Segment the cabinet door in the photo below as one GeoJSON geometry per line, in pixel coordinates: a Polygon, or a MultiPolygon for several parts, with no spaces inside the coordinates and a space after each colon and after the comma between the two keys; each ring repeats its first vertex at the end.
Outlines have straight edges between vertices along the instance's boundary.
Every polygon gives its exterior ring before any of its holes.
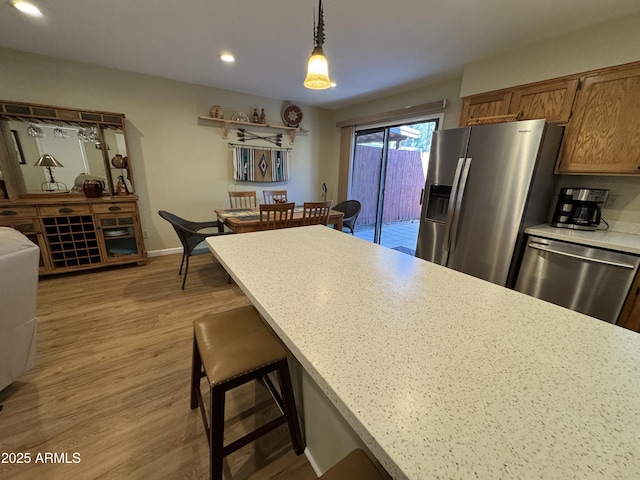
{"type": "Polygon", "coordinates": [[[640,274],[637,274],[633,284],[630,289],[629,293],[617,322],[619,326],[638,332],[640,331],[640,274]]]}
{"type": "Polygon", "coordinates": [[[526,120],[543,118],[550,122],[558,123],[562,124],[568,122],[573,104],[578,84],[578,79],[551,82],[519,88],[514,91],[509,107],[509,114],[520,114],[519,119],[526,120]]]}
{"type": "Polygon", "coordinates": [[[568,125],[557,173],[618,174],[640,174],[640,66],[614,69],[611,73],[596,74],[585,77],[582,89],[578,93],[573,115],[568,125]]]}
{"type": "Polygon", "coordinates": [[[105,262],[114,263],[121,263],[144,258],[144,250],[141,238],[142,238],[140,225],[137,215],[133,214],[121,214],[117,215],[96,215],[96,221],[98,221],[101,240],[102,255],[105,262]]]}
{"type": "Polygon", "coordinates": [[[508,114],[509,105],[511,100],[512,92],[505,92],[501,93],[496,93],[486,94],[463,98],[460,126],[466,126],[471,118],[477,118],[504,115],[508,114]]]}
{"type": "Polygon", "coordinates": [[[40,248],[39,270],[40,274],[49,272],[51,268],[50,260],[48,250],[42,234],[42,229],[38,219],[34,218],[26,219],[11,219],[0,217],[0,226],[4,226],[12,228],[19,231],[40,248]]]}

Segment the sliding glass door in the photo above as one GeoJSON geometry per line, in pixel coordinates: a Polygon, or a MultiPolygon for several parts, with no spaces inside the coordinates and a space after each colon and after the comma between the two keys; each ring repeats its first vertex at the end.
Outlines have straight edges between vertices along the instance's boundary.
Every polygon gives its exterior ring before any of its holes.
{"type": "Polygon", "coordinates": [[[359,200],[362,205],[356,233],[358,237],[413,255],[415,251],[419,223],[421,194],[425,181],[432,133],[438,128],[438,118],[414,123],[359,130],[355,133],[350,192],[350,198],[359,200]]]}

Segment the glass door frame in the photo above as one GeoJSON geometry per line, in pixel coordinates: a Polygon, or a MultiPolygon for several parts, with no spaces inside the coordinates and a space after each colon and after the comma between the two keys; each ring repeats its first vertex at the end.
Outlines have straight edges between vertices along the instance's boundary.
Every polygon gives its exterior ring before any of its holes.
{"type": "MultiPolygon", "coordinates": [[[[357,139],[359,135],[366,135],[374,133],[382,133],[382,145],[380,151],[380,163],[378,175],[376,205],[373,243],[380,243],[383,210],[384,204],[384,189],[386,178],[386,173],[388,157],[388,146],[389,130],[391,127],[380,126],[371,128],[355,130],[354,135],[353,157],[355,157],[355,152],[358,147],[357,139]]],[[[354,166],[353,161],[351,168],[354,166]]],[[[352,173],[351,178],[354,178],[352,173]]]]}
{"type": "Polygon", "coordinates": [[[373,243],[381,244],[384,209],[384,199],[386,183],[390,137],[390,130],[395,127],[399,127],[423,123],[435,122],[435,127],[434,131],[441,129],[444,123],[444,112],[438,113],[391,120],[374,124],[356,126],[353,131],[352,149],[350,155],[350,160],[348,180],[348,188],[349,198],[351,198],[354,175],[353,173],[354,165],[355,153],[358,147],[357,139],[359,135],[369,134],[378,132],[383,134],[381,150],[381,158],[380,171],[378,177],[378,193],[376,203],[376,208],[373,243]]]}

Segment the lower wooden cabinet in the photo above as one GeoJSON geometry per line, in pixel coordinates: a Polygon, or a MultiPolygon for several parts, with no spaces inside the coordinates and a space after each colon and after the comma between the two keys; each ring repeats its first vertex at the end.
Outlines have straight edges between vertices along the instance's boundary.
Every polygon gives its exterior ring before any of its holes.
{"type": "Polygon", "coordinates": [[[631,287],[628,295],[617,322],[618,325],[636,332],[640,332],[640,274],[637,274],[635,279],[631,287]]]}
{"type": "Polygon", "coordinates": [[[90,202],[76,201],[72,202],[25,205],[0,205],[0,226],[7,226],[20,231],[40,247],[40,275],[53,274],[93,268],[109,265],[132,263],[143,263],[146,257],[136,200],[124,201],[97,200],[90,202]]]}
{"type": "Polygon", "coordinates": [[[141,244],[140,227],[137,215],[130,214],[108,215],[95,215],[99,237],[103,261],[109,263],[120,263],[123,259],[132,258],[139,258],[144,249],[143,245],[141,244]]]}
{"type": "Polygon", "coordinates": [[[18,214],[19,209],[15,208],[0,207],[0,226],[9,227],[19,231],[40,248],[39,270],[41,274],[51,271],[51,265],[47,253],[47,246],[42,233],[42,228],[39,220],[36,216],[36,211],[35,207],[32,209],[32,215],[28,215],[31,211],[27,209],[18,214]]]}

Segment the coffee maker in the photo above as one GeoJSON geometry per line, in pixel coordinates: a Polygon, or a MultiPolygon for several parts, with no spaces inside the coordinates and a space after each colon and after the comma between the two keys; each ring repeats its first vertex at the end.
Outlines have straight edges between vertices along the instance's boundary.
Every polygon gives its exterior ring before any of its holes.
{"type": "Polygon", "coordinates": [[[562,188],[559,193],[557,203],[553,215],[551,225],[555,227],[567,228],[581,230],[595,231],[601,220],[601,209],[605,204],[608,194],[608,190],[604,189],[574,188],[562,188]]]}

